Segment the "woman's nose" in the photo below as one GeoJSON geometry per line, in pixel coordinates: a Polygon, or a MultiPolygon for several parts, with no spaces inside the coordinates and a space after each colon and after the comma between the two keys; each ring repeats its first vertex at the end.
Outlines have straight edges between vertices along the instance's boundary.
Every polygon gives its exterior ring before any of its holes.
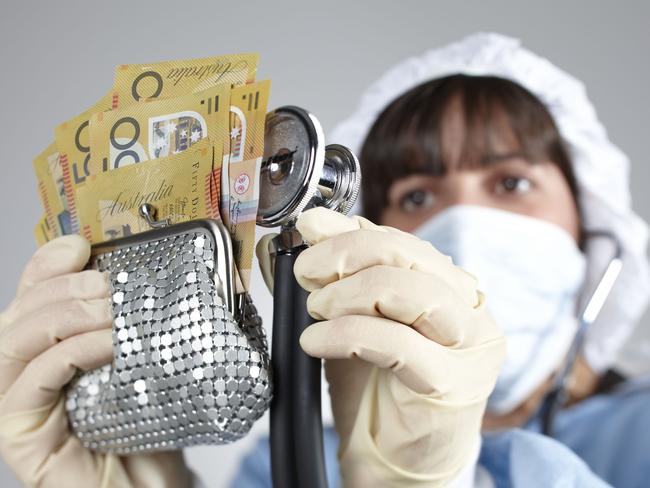
{"type": "Polygon", "coordinates": [[[462,205],[489,205],[489,197],[482,188],[476,177],[468,172],[461,171],[449,176],[444,201],[445,206],[462,205]]]}

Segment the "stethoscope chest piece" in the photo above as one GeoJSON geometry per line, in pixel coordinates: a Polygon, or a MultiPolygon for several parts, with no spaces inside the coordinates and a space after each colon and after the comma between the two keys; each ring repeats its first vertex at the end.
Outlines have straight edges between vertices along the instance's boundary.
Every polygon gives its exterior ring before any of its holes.
{"type": "Polygon", "coordinates": [[[285,106],[277,109],[267,115],[265,134],[265,150],[261,167],[259,204],[256,224],[266,227],[282,225],[295,220],[302,211],[311,206],[323,206],[344,213],[348,212],[356,200],[359,191],[361,174],[358,160],[351,151],[341,145],[332,145],[325,147],[323,131],[319,122],[311,113],[294,106],[285,106]]]}

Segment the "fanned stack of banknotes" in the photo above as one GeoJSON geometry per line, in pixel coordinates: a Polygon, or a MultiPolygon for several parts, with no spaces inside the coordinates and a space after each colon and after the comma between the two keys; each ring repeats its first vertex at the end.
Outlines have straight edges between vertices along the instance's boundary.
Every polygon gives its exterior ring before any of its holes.
{"type": "Polygon", "coordinates": [[[259,189],[259,174],[263,153],[264,127],[271,81],[255,81],[258,54],[236,54],[196,59],[144,64],[121,65],[116,67],[113,88],[91,108],[56,127],[53,141],[33,162],[44,213],[34,231],[39,245],[60,235],[78,233],[84,236],[93,244],[149,230],[149,225],[139,214],[139,206],[149,202],[156,210],[158,219],[167,219],[172,223],[202,218],[220,219],[230,231],[239,278],[237,286],[249,290],[259,189]]]}

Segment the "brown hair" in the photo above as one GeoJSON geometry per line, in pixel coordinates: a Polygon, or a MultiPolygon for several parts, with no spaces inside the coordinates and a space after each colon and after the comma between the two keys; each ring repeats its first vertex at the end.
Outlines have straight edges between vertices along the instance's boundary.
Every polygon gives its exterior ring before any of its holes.
{"type": "Polygon", "coordinates": [[[578,191],[569,155],[551,115],[545,106],[537,97],[515,82],[495,76],[474,76],[457,74],[431,80],[413,88],[396,99],[380,114],[370,130],[361,150],[360,157],[362,168],[362,204],[364,216],[377,223],[388,203],[388,192],[393,182],[414,173],[444,175],[449,163],[443,160],[441,130],[446,111],[452,101],[460,99],[464,116],[465,136],[458,168],[474,168],[487,165],[495,159],[494,136],[503,126],[504,119],[518,143],[517,153],[532,164],[549,161],[558,166],[567,181],[578,209],[578,191]]]}

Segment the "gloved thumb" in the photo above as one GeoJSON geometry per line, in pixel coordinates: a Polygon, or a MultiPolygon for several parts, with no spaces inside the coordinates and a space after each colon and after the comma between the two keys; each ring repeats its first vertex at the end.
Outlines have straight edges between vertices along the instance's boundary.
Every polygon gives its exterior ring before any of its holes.
{"type": "Polygon", "coordinates": [[[270,253],[270,247],[271,241],[279,234],[275,233],[270,233],[263,236],[258,242],[256,246],[256,253],[258,260],[261,273],[267,288],[272,295],[273,293],[274,276],[273,273],[273,265],[270,253]]]}

